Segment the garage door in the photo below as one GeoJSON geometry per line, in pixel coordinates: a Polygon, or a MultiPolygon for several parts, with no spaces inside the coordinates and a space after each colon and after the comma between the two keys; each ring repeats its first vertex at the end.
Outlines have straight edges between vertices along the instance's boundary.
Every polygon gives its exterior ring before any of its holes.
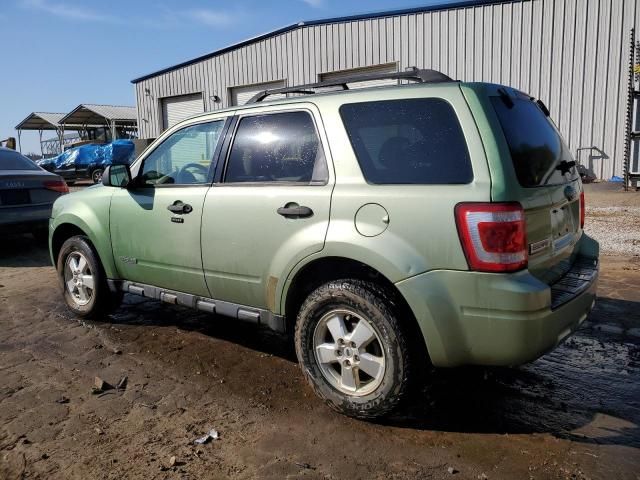
{"type": "MultiPolygon", "coordinates": [[[[351,76],[368,74],[391,73],[397,73],[397,67],[395,63],[391,63],[368,67],[345,70],[324,73],[320,75],[320,81],[338,81],[351,76]]],[[[350,84],[348,84],[350,89],[374,87],[377,86],[398,85],[398,80],[390,79],[384,79],[382,80],[375,80],[350,84]]]]}
{"type": "Polygon", "coordinates": [[[166,129],[174,125],[184,119],[197,114],[204,112],[204,107],[202,93],[177,96],[162,98],[163,129],[166,129]]]}
{"type": "MultiPolygon", "coordinates": [[[[285,80],[280,81],[268,82],[265,83],[244,86],[234,87],[231,90],[231,99],[233,105],[243,105],[255,95],[260,92],[265,90],[285,87],[285,80]]],[[[283,97],[281,94],[277,96],[273,96],[267,97],[271,100],[283,97]]]]}

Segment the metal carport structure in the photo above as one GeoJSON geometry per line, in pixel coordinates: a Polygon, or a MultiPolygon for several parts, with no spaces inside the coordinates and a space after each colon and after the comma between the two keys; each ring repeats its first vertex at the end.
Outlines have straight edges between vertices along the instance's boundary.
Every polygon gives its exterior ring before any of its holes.
{"type": "Polygon", "coordinates": [[[117,139],[117,129],[121,129],[133,136],[137,136],[138,125],[137,120],[137,112],[136,107],[111,105],[87,104],[80,104],[67,114],[63,116],[60,120],[63,130],[69,126],[80,126],[83,128],[89,127],[104,126],[111,130],[112,139],[117,139]]]}
{"type": "MultiPolygon", "coordinates": [[[[42,156],[59,154],[63,151],[65,143],[69,143],[79,138],[79,135],[64,135],[61,121],[66,113],[38,112],[32,112],[14,128],[18,131],[18,142],[20,152],[21,150],[21,137],[22,131],[38,131],[42,156]],[[42,137],[43,131],[55,131],[57,137],[43,141],[42,137]]],[[[80,130],[79,126],[68,124],[67,130],[80,130]]]]}

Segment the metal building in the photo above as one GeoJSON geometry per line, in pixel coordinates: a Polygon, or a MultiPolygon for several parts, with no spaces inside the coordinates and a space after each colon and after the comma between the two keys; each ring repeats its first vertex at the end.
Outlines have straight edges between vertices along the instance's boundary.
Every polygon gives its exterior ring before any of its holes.
{"type": "Polygon", "coordinates": [[[268,87],[300,85],[352,73],[355,68],[361,71],[401,71],[409,67],[433,68],[462,81],[488,81],[513,86],[543,100],[572,149],[578,153],[580,161],[591,168],[600,179],[622,174],[632,27],[640,27],[640,2],[636,0],[546,0],[492,1],[480,0],[405,10],[304,22],[292,25],[133,80],[136,91],[140,138],[156,138],[163,129],[190,115],[243,103],[255,93],[268,87]]]}

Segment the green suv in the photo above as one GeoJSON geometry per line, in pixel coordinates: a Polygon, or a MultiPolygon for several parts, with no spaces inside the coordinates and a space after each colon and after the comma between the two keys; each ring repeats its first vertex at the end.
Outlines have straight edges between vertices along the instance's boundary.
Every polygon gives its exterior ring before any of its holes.
{"type": "Polygon", "coordinates": [[[102,313],[119,304],[124,292],[260,324],[292,334],[299,362],[311,386],[332,408],[354,417],[371,418],[389,413],[407,394],[410,384],[430,368],[466,365],[516,365],[532,361],[555,347],[579,327],[595,304],[599,245],[584,233],[584,194],[575,163],[543,103],[508,87],[483,83],[461,83],[429,70],[397,74],[403,85],[316,93],[334,84],[324,83],[265,92],[245,106],[205,113],[167,129],[132,165],[111,165],[100,184],[57,199],[50,223],[50,248],[68,307],[81,317],[102,313]],[[298,95],[263,103],[265,96],[290,92],[298,95]]]}

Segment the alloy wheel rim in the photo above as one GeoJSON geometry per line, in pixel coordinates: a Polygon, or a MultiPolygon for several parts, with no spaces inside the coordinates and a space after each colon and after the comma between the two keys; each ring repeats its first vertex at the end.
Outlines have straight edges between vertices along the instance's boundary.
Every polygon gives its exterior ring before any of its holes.
{"type": "Polygon", "coordinates": [[[384,377],[386,365],[384,349],[377,330],[369,320],[356,312],[344,309],[330,311],[322,317],[316,326],[313,338],[313,347],[315,358],[324,378],[329,382],[332,387],[343,393],[353,396],[361,396],[369,394],[378,388],[384,377]]]}
{"type": "Polygon", "coordinates": [[[76,304],[80,306],[87,305],[93,297],[95,285],[95,280],[87,259],[81,252],[76,251],[69,254],[65,262],[64,274],[65,286],[71,297],[76,304]]]}

